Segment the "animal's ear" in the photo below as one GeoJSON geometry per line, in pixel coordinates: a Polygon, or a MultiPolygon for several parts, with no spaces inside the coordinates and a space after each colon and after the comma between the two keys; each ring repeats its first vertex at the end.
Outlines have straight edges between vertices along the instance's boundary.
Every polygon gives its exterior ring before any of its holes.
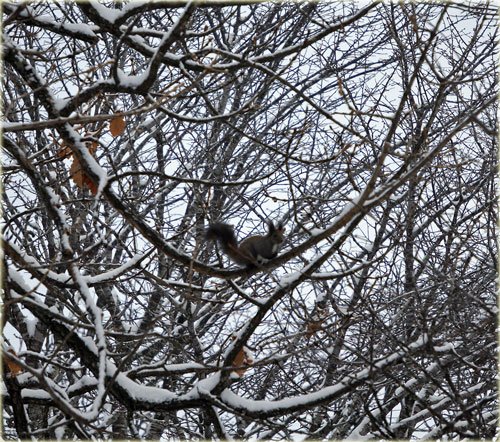
{"type": "Polygon", "coordinates": [[[273,225],[274,229],[278,231],[280,234],[281,232],[281,234],[285,232],[285,228],[283,222],[280,221],[275,228],[273,223],[273,225]]]}
{"type": "Polygon", "coordinates": [[[285,230],[283,223],[283,222],[280,221],[276,227],[273,222],[268,220],[267,222],[269,229],[269,233],[278,232],[281,234],[283,234],[285,230]]]}

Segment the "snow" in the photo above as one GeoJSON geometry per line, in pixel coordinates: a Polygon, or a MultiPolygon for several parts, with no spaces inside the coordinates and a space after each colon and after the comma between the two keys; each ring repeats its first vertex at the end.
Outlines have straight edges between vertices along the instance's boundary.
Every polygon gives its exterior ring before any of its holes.
{"type": "Polygon", "coordinates": [[[310,232],[311,236],[316,236],[321,235],[325,231],[324,229],[316,228],[311,228],[313,229],[309,229],[309,234],[310,232]]]}
{"type": "MultiPolygon", "coordinates": [[[[16,253],[20,255],[23,260],[33,268],[42,269],[41,272],[44,276],[49,278],[60,283],[68,283],[70,280],[70,276],[66,273],[57,273],[47,269],[43,269],[43,267],[36,259],[29,255],[19,248],[17,244],[8,241],[9,248],[10,246],[16,253]]],[[[23,285],[27,281],[28,275],[24,277],[18,272],[15,269],[9,268],[9,271],[12,270],[12,274],[8,273],[10,277],[17,282],[22,281],[23,285]]],[[[37,281],[28,291],[32,290],[41,283],[37,281]]],[[[28,277],[31,278],[31,275],[28,277]]]]}
{"type": "Polygon", "coordinates": [[[91,352],[97,354],[97,348],[94,341],[93,337],[87,336],[81,336],[80,338],[81,340],[91,352]]]}
{"type": "MultiPolygon", "coordinates": [[[[130,397],[137,401],[146,402],[152,404],[158,404],[172,401],[178,399],[177,395],[168,390],[155,387],[148,386],[134,382],[134,381],[126,377],[124,373],[119,373],[116,378],[115,382],[121,387],[126,390],[130,397]]],[[[110,362],[108,365],[108,376],[113,377],[118,369],[110,362]]]]}
{"type": "Polygon", "coordinates": [[[124,4],[122,10],[123,13],[133,11],[134,9],[141,8],[146,4],[148,3],[148,1],[140,0],[134,0],[133,2],[127,3],[124,4]]]}
{"type": "Polygon", "coordinates": [[[53,190],[53,189],[47,186],[46,191],[50,199],[50,202],[53,209],[57,214],[60,223],[62,227],[61,236],[61,242],[64,249],[69,252],[72,252],[72,249],[68,235],[68,225],[66,216],[64,212],[59,208],[62,206],[62,202],[60,198],[53,190]]]}
{"type": "Polygon", "coordinates": [[[99,2],[95,0],[88,0],[89,3],[104,20],[112,24],[123,15],[123,11],[116,9],[107,8],[99,2]]]}
{"type": "Polygon", "coordinates": [[[312,274],[312,277],[318,278],[331,279],[338,278],[346,275],[346,273],[352,274],[364,268],[369,265],[375,261],[360,260],[358,265],[352,267],[345,270],[342,270],[338,272],[316,272],[312,274]]]}
{"type": "Polygon", "coordinates": [[[96,38],[97,36],[90,25],[82,23],[68,23],[70,22],[59,23],[50,16],[46,15],[37,15],[35,11],[31,8],[26,8],[26,11],[21,11],[19,15],[26,17],[30,16],[34,17],[37,22],[52,26],[57,29],[67,30],[71,32],[78,33],[85,35],[89,37],[96,38]]]}
{"type": "MultiPolygon", "coordinates": [[[[252,413],[279,413],[284,410],[290,409],[294,409],[301,406],[311,406],[332,399],[339,394],[349,391],[358,382],[362,380],[370,379],[377,370],[382,369],[398,361],[403,359],[406,353],[403,349],[378,360],[370,366],[351,375],[346,376],[336,384],[311,393],[287,398],[274,401],[260,400],[253,400],[241,397],[228,389],[222,392],[221,397],[224,403],[236,409],[243,409],[252,413]]],[[[408,347],[415,350],[420,348],[426,344],[428,340],[428,336],[424,335],[408,346],[408,347]]]]}
{"type": "Polygon", "coordinates": [[[93,387],[97,385],[97,380],[93,377],[86,375],[84,375],[84,376],[77,380],[77,381],[70,385],[67,391],[70,396],[73,391],[75,391],[87,387],[93,387]]]}
{"type": "MultiPolygon", "coordinates": [[[[103,231],[109,231],[116,235],[116,238],[123,243],[124,254],[130,252],[132,254],[116,264],[109,265],[118,265],[119,267],[104,267],[106,270],[109,270],[95,276],[90,276],[88,273],[95,269],[95,267],[87,267],[87,274],[85,274],[83,268],[88,264],[95,265],[92,254],[90,257],[93,260],[90,262],[86,259],[89,256],[81,253],[80,247],[78,250],[80,253],[72,255],[72,259],[64,259],[68,255],[60,256],[61,265],[56,265],[59,262],[56,256],[51,256],[54,262],[54,269],[61,269],[68,265],[69,262],[76,262],[75,267],[71,270],[75,282],[79,287],[82,298],[86,302],[87,310],[96,316],[93,318],[97,334],[83,338],[87,347],[97,356],[94,358],[97,362],[92,367],[96,377],[86,376],[68,388],[72,391],[87,385],[101,389],[101,392],[104,384],[102,370],[105,369],[107,383],[111,380],[110,376],[118,375],[116,381],[113,379],[113,386],[111,388],[118,386],[124,389],[123,397],[116,397],[117,402],[125,402],[126,396],[129,391],[134,398],[150,402],[152,397],[156,401],[187,399],[187,397],[196,398],[198,396],[203,396],[212,392],[215,386],[218,385],[219,373],[207,375],[208,377],[196,383],[197,373],[183,376],[181,382],[184,387],[180,387],[189,389],[189,395],[175,396],[171,391],[151,387],[145,388],[140,382],[133,382],[130,378],[127,378],[127,373],[117,375],[118,368],[114,365],[113,362],[123,370],[129,370],[129,362],[132,367],[137,367],[138,364],[145,364],[139,368],[134,368],[133,372],[140,374],[140,369],[149,370],[151,372],[155,371],[154,375],[159,386],[162,380],[169,377],[169,373],[185,371],[187,373],[192,369],[194,371],[207,366],[188,362],[184,364],[168,364],[163,362],[169,359],[167,349],[163,349],[167,354],[165,357],[161,352],[158,356],[165,359],[157,364],[156,354],[151,365],[148,365],[148,360],[143,360],[142,353],[131,354],[132,359],[128,360],[123,352],[124,365],[120,366],[119,357],[123,355],[108,354],[102,340],[102,329],[99,326],[102,319],[102,314],[92,302],[95,302],[96,295],[89,286],[106,282],[120,282],[120,288],[124,290],[122,294],[114,287],[111,289],[113,296],[116,296],[120,308],[120,315],[115,317],[116,321],[123,321],[123,329],[120,330],[119,322],[116,323],[107,323],[106,327],[109,327],[108,345],[114,345],[115,339],[118,340],[118,336],[124,337],[128,332],[139,332],[137,326],[142,317],[150,292],[157,289],[154,287],[154,278],[147,278],[144,274],[135,278],[130,274],[130,281],[115,281],[135,268],[146,254],[138,253],[134,255],[135,251],[144,247],[144,243],[148,241],[148,237],[141,235],[134,226],[135,218],[122,216],[111,209],[109,217],[104,217],[100,206],[98,211],[95,205],[86,215],[89,220],[108,222],[109,219],[109,226],[103,224],[99,226],[103,231]],[[123,226],[130,226],[130,233],[123,226]],[[103,357],[106,358],[107,364],[102,363],[103,357]],[[81,269],[76,266],[82,266],[81,269]],[[115,328],[114,325],[118,324],[115,328]]],[[[181,299],[186,302],[181,307],[193,313],[193,320],[189,320],[190,332],[199,332],[202,326],[206,326],[206,334],[198,337],[202,355],[199,357],[196,353],[194,357],[200,361],[203,360],[216,364],[226,346],[223,346],[224,339],[233,329],[240,330],[239,325],[250,317],[258,307],[248,305],[237,298],[233,292],[225,292],[227,286],[219,286],[220,293],[215,293],[214,290],[200,294],[189,289],[205,289],[208,285],[205,285],[206,278],[203,274],[199,279],[202,287],[191,285],[191,278],[185,278],[184,272],[176,271],[176,268],[169,268],[169,276],[173,279],[164,282],[166,285],[173,285],[165,291],[165,296],[169,298],[162,300],[161,308],[168,317],[159,317],[158,324],[161,322],[161,327],[155,327],[140,336],[144,336],[143,341],[137,339],[137,336],[130,336],[130,341],[126,341],[131,349],[136,345],[141,346],[141,351],[149,342],[156,339],[160,340],[163,338],[166,339],[166,345],[169,345],[169,336],[175,341],[175,335],[171,333],[173,327],[177,327],[175,330],[183,330],[184,336],[186,334],[185,325],[178,327],[173,323],[170,323],[170,313],[175,310],[176,302],[181,299]],[[214,304],[204,303],[204,300],[210,297],[214,304]],[[188,283],[180,282],[183,277],[188,283]],[[200,312],[208,312],[203,317],[200,312]],[[210,314],[213,311],[218,312],[212,316],[210,314]],[[176,300],[170,300],[170,297],[176,297],[176,300]],[[186,290],[177,288],[185,286],[186,290]],[[179,278],[179,282],[174,280],[174,278],[179,278]],[[147,332],[151,331],[151,335],[147,335],[147,332]],[[194,323],[194,331],[191,326],[194,323]],[[221,328],[217,328],[221,324],[221,328]],[[163,333],[160,335],[157,332],[163,333]]],[[[256,333],[251,335],[251,339],[260,351],[259,345],[263,342],[265,344],[270,341],[270,334],[276,343],[275,348],[269,346],[264,350],[270,353],[277,349],[275,354],[285,358],[296,350],[300,362],[303,355],[301,352],[304,349],[305,351],[311,350],[305,340],[299,341],[288,340],[290,335],[287,333],[296,325],[302,325],[294,322],[296,318],[302,319],[302,313],[308,313],[308,311],[300,311],[304,304],[304,309],[309,307],[315,299],[321,302],[322,296],[342,305],[349,305],[349,299],[355,289],[353,286],[358,280],[353,278],[345,278],[338,286],[329,282],[324,282],[324,290],[315,290],[315,281],[306,281],[303,287],[300,287],[291,293],[285,293],[281,301],[276,297],[281,294],[280,289],[292,287],[304,278],[304,272],[308,270],[311,272],[322,270],[316,267],[308,268],[306,266],[305,270],[292,272],[291,271],[299,269],[299,260],[293,260],[287,264],[287,271],[292,273],[283,276],[280,275],[276,277],[275,274],[264,272],[265,273],[242,281],[242,290],[250,297],[257,293],[257,298],[262,299],[269,296],[266,306],[263,306],[261,312],[268,312],[263,321],[256,327],[256,333]],[[293,321],[290,319],[290,324],[286,323],[287,318],[291,318],[287,309],[294,309],[293,313],[298,312],[293,321]],[[278,351],[290,343],[290,353],[278,351]],[[274,296],[271,295],[274,288],[274,296]],[[278,278],[278,284],[275,279],[278,278]],[[285,317],[285,323],[282,322],[285,317]],[[259,338],[264,337],[262,341],[259,338]],[[285,314],[281,315],[284,310],[285,314]],[[258,277],[263,278],[259,280],[258,277]],[[275,286],[278,285],[278,289],[275,286]]],[[[359,358],[352,364],[353,361],[347,357],[344,360],[343,353],[340,354],[339,363],[361,368],[352,368],[351,372],[354,375],[343,380],[344,384],[340,383],[333,387],[327,387],[327,389],[318,390],[317,392],[296,397],[283,398],[283,390],[277,392],[273,399],[281,399],[274,402],[262,402],[250,400],[253,397],[252,383],[253,377],[247,377],[241,382],[230,387],[235,390],[223,392],[223,398],[243,407],[246,404],[259,409],[265,405],[269,410],[276,410],[278,406],[286,407],[291,404],[296,407],[300,403],[307,403],[307,401],[330,399],[326,395],[330,394],[332,397],[342,392],[346,385],[363,379],[362,377],[383,368],[386,363],[404,361],[407,353],[411,353],[412,347],[409,349],[403,344],[401,350],[383,359],[365,370],[360,370],[366,366],[359,358]],[[244,401],[249,401],[247,404],[244,401]]],[[[367,277],[366,289],[360,290],[360,301],[359,308],[364,311],[364,309],[381,320],[380,325],[389,326],[389,321],[392,321],[393,306],[396,308],[404,303],[399,299],[404,299],[412,294],[402,293],[397,286],[392,285],[394,278],[385,264],[394,258],[393,262],[397,263],[396,251],[389,249],[387,261],[383,260],[373,266],[374,272],[367,277]],[[378,298],[385,300],[381,310],[377,309],[378,298]],[[380,275],[389,275],[386,280],[380,275]],[[366,302],[361,304],[364,299],[366,302]]],[[[314,273],[315,276],[331,279],[345,274],[341,270],[347,268],[346,271],[352,272],[362,268],[372,263],[366,260],[361,259],[367,255],[361,255],[358,261],[357,248],[351,249],[351,244],[360,245],[357,242],[358,239],[353,233],[339,251],[339,255],[334,255],[330,262],[324,267],[337,273],[314,273]]],[[[40,243],[40,248],[36,247],[32,253],[35,255],[42,264],[40,265],[37,260],[25,254],[19,256],[23,256],[31,267],[42,274],[47,271],[47,278],[33,278],[27,273],[23,271],[17,272],[14,265],[12,272],[8,269],[12,278],[24,282],[24,286],[29,287],[31,290],[37,284],[44,283],[48,285],[53,281],[72,282],[68,274],[57,274],[47,268],[50,265],[45,262],[42,246],[45,244],[40,243]]],[[[311,369],[312,372],[315,368],[312,364],[318,362],[318,371],[313,373],[309,379],[311,382],[309,390],[319,388],[318,384],[322,381],[317,382],[317,376],[321,376],[321,369],[325,367],[319,366],[324,359],[322,353],[328,344],[333,357],[333,344],[341,342],[337,340],[338,337],[334,334],[337,327],[343,327],[344,321],[334,323],[333,315],[336,319],[336,312],[332,313],[332,334],[325,342],[320,342],[320,353],[317,353],[317,357],[313,353],[314,361],[311,360],[311,366],[307,367],[306,370],[311,369]]],[[[346,215],[343,219],[336,218],[335,223],[330,225],[330,229],[313,228],[310,232],[314,238],[308,240],[307,246],[317,242],[323,237],[323,251],[329,247],[326,239],[327,234],[330,240],[335,236],[331,233],[336,231],[343,221],[348,220],[351,214],[357,213],[359,208],[354,208],[352,202],[345,205],[343,214],[346,215]],[[352,210],[352,212],[346,213],[346,210],[352,210]]],[[[167,236],[169,239],[173,238],[172,241],[178,240],[174,237],[176,222],[180,222],[180,218],[175,218],[173,215],[177,216],[177,211],[184,215],[183,210],[173,206],[165,206],[169,212],[168,215],[173,217],[167,219],[165,223],[157,228],[158,238],[156,245],[161,252],[163,250],[161,246],[164,243],[167,244],[167,236]],[[160,236],[163,236],[165,239],[161,239],[160,236]]],[[[61,211],[58,212],[59,220],[56,220],[57,225],[60,219],[63,223],[61,231],[75,225],[64,218],[64,215],[69,213],[66,210],[69,210],[68,204],[79,203],[75,200],[75,196],[69,195],[67,202],[60,190],[57,196],[55,193],[50,194],[50,200],[52,205],[61,211]],[[64,206],[61,206],[61,198],[66,201],[64,206]]],[[[355,346],[354,341],[358,336],[357,333],[365,330],[363,322],[357,323],[357,319],[364,315],[364,319],[368,319],[362,311],[355,313],[360,316],[354,316],[350,322],[347,317],[345,322],[346,335],[341,337],[346,339],[344,343],[347,349],[356,351],[356,348],[349,348],[349,344],[355,346]]],[[[91,4],[104,17],[111,23],[116,22],[124,12],[132,10],[141,4],[132,2],[120,6],[124,8],[120,11],[112,7],[111,3],[105,3],[111,5],[110,9],[94,0],[91,4]]],[[[55,301],[59,303],[59,308],[56,306],[51,309],[54,312],[59,312],[58,318],[61,318],[61,311],[64,309],[69,321],[73,321],[77,340],[81,334],[92,333],[92,323],[89,329],[86,328],[78,328],[78,311],[71,311],[68,308],[64,308],[60,300],[55,301]]],[[[199,232],[195,231],[197,225],[189,224],[190,229],[184,242],[180,236],[179,242],[176,242],[178,245],[174,246],[173,243],[171,249],[177,250],[176,247],[183,251],[179,251],[180,256],[184,252],[189,253],[199,236],[195,236],[199,232]],[[193,236],[189,236],[193,232],[193,236]]],[[[119,82],[129,87],[136,87],[141,84],[149,77],[150,67],[138,75],[127,75],[122,71],[118,71],[119,82]]],[[[139,201],[141,213],[146,213],[147,218],[143,224],[147,227],[152,226],[151,228],[154,229],[154,211],[156,208],[153,192],[148,195],[151,199],[147,201],[139,201]],[[152,210],[147,210],[148,207],[152,210]]],[[[145,136],[138,141],[134,136],[128,147],[124,148],[123,145],[119,149],[128,150],[133,153],[129,154],[130,159],[133,154],[140,155],[142,152],[139,142],[144,142],[146,152],[152,145],[150,139],[154,134],[141,134],[141,137],[145,136]],[[134,142],[138,143],[134,146],[134,142]]],[[[273,366],[278,368],[279,375],[291,375],[290,381],[300,379],[300,387],[308,389],[308,384],[298,377],[303,374],[294,372],[294,361],[290,361],[290,364],[285,367],[290,368],[290,372],[279,372],[279,366],[270,364],[259,368],[258,378],[268,369],[273,370],[273,366]]],[[[422,374],[425,376],[429,371],[429,359],[421,356],[423,352],[419,352],[413,361],[410,362],[410,371],[418,373],[420,369],[422,374]],[[414,370],[411,370],[415,363],[414,370]]],[[[439,353],[453,351],[455,345],[459,350],[460,344],[456,340],[453,343],[443,343],[443,339],[435,340],[441,344],[435,348],[436,360],[446,359],[439,353]]],[[[335,219],[330,213],[336,213],[342,208],[342,204],[334,196],[331,203],[328,201],[326,203],[332,212],[325,212],[325,216],[320,218],[326,220],[326,225],[330,224],[335,219]]],[[[413,387],[416,381],[414,378],[406,384],[403,383],[406,379],[395,384],[395,387],[401,385],[396,391],[397,395],[403,395],[408,392],[402,387],[413,387]]],[[[92,30],[93,28],[80,24],[66,24],[76,31],[86,33],[87,36],[95,33],[92,30]]],[[[96,169],[96,175],[99,176],[99,193],[103,192],[107,176],[102,169],[96,169]]],[[[63,106],[68,106],[69,101],[53,96],[54,109],[61,109],[63,106]]],[[[287,203],[283,198],[272,203],[279,208],[274,208],[275,211],[291,210],[290,207],[286,207],[287,203]]],[[[61,357],[53,360],[63,364],[72,357],[73,347],[72,346],[67,353],[61,353],[61,357]]],[[[191,348],[186,348],[186,355],[179,355],[175,362],[184,362],[192,356],[191,348]]],[[[155,40],[156,37],[161,38],[163,36],[163,42],[166,42],[167,33],[158,31],[155,36],[148,36],[147,38],[157,42],[160,40],[155,40]]],[[[36,330],[36,321],[31,320],[26,324],[30,335],[34,334],[36,330]]],[[[135,203],[128,199],[129,194],[116,194],[125,205],[131,202],[131,205],[135,203]]],[[[256,420],[256,430],[253,437],[261,437],[262,434],[259,427],[262,425],[262,421],[256,420]]],[[[397,214],[389,219],[389,227],[405,218],[398,218],[397,214]]],[[[337,194],[339,199],[348,196],[348,190],[341,188],[337,194]]],[[[164,73],[168,74],[168,78],[174,78],[175,68],[166,68],[164,73]]],[[[34,293],[30,293],[24,305],[33,305],[32,299],[36,299],[34,293]]],[[[267,214],[265,210],[261,210],[259,200],[250,206],[257,211],[260,210],[262,213],[267,214]]],[[[436,270],[427,262],[423,263],[422,268],[425,274],[427,270],[436,270]]],[[[146,124],[157,125],[159,128],[168,129],[151,118],[146,124]]],[[[248,325],[238,334],[241,337],[241,333],[245,333],[245,336],[250,335],[250,331],[253,331],[248,325]]],[[[152,260],[146,268],[153,269],[158,269],[158,263],[152,260]]],[[[224,424],[235,416],[227,417],[230,413],[226,414],[222,406],[224,424]]],[[[442,400],[443,396],[433,396],[428,403],[432,404],[433,399],[436,403],[442,400]]],[[[84,368],[75,368],[75,379],[84,371],[84,368]]],[[[128,36],[135,41],[140,41],[143,45],[145,41],[141,37],[128,36]]],[[[94,171],[95,163],[92,163],[92,158],[84,157],[94,171]]],[[[195,137],[186,137],[186,149],[195,137]]],[[[361,147],[351,149],[354,154],[359,153],[361,157],[361,147]]],[[[162,201],[170,197],[163,189],[160,194],[163,195],[162,201]]],[[[210,70],[199,74],[208,78],[212,73],[210,70]]],[[[290,239],[298,241],[302,232],[296,231],[297,235],[290,239]]],[[[77,147],[84,156],[84,148],[79,141],[77,147]]],[[[174,16],[177,11],[162,12],[168,16],[174,16]]],[[[63,293],[73,296],[74,290],[63,290],[63,293]]],[[[189,43],[190,49],[197,47],[194,44],[191,46],[191,42],[196,42],[192,36],[193,40],[186,40],[189,43]]],[[[55,232],[56,249],[59,245],[57,242],[59,238],[58,232],[55,232]]],[[[137,24],[149,23],[145,18],[141,23],[141,18],[138,18],[137,24]]],[[[180,55],[169,54],[166,55],[167,58],[172,59],[180,55]]],[[[421,396],[424,400],[430,392],[421,392],[421,396]]],[[[345,307],[339,307],[339,311],[352,312],[345,307]]],[[[37,58],[36,66],[41,66],[42,58],[37,58]]],[[[419,345],[427,342],[426,338],[422,338],[417,344],[419,345]]],[[[238,38],[239,34],[231,34],[228,39],[238,38]]],[[[316,266],[319,267],[321,256],[317,256],[316,266]]],[[[84,231],[90,235],[96,233],[90,229],[84,231]]],[[[340,413],[342,410],[337,410],[335,406],[335,411],[331,410],[326,412],[340,413]]],[[[313,413],[313,411],[307,416],[305,422],[310,422],[309,419],[313,413]]],[[[214,72],[220,78],[227,74],[214,72]]],[[[187,66],[189,62],[193,65],[197,62],[185,60],[187,66]]],[[[236,75],[247,69],[242,69],[234,72],[236,75]]],[[[71,360],[76,360],[77,363],[83,363],[78,360],[78,355],[71,360]]],[[[284,395],[296,394],[286,390],[284,395]]],[[[226,103],[226,109],[230,109],[230,102],[226,103]]],[[[263,138],[270,139],[272,136],[262,135],[263,138]]],[[[47,167],[46,163],[40,163],[42,168],[47,167]]],[[[74,230],[75,235],[81,234],[79,230],[74,230]]],[[[271,130],[274,127],[269,125],[269,133],[272,134],[271,130]]],[[[373,384],[369,384],[368,387],[378,388],[373,384]]],[[[186,163],[186,168],[191,168],[191,164],[186,163]]],[[[57,180],[55,175],[50,175],[53,180],[57,180]]],[[[172,386],[171,389],[177,391],[178,385],[176,387],[172,386]]],[[[358,197],[360,195],[350,194],[351,197],[358,197]]],[[[263,365],[267,363],[264,357],[262,360],[263,365]]],[[[221,189],[225,189],[225,183],[222,183],[221,189]]],[[[113,244],[111,239],[108,246],[112,247],[113,244]]],[[[383,345],[376,349],[381,352],[380,348],[385,348],[383,345]]],[[[349,396],[350,390],[342,397],[349,396]]],[[[401,243],[396,239],[396,247],[401,243]]],[[[284,384],[276,384],[278,389],[284,384]]],[[[191,411],[181,411],[187,415],[191,411]]],[[[110,68],[107,66],[103,72],[106,72],[110,68]]],[[[335,372],[334,376],[343,376],[335,372]]],[[[107,396],[109,400],[113,400],[112,396],[107,396]]],[[[200,107],[200,114],[205,115],[200,107]]],[[[247,216],[248,211],[241,211],[247,216]]],[[[21,239],[18,242],[21,246],[23,243],[21,239]]],[[[165,247],[166,252],[170,252],[170,249],[165,247]]],[[[429,375],[428,378],[432,380],[435,378],[429,375]]],[[[183,51],[179,49],[178,54],[182,54],[183,51]]],[[[162,284],[162,280],[158,278],[159,284],[162,284]]],[[[353,115],[353,117],[361,117],[361,115],[353,115]]],[[[27,149],[31,154],[35,151],[27,149]]],[[[382,376],[390,373],[382,372],[382,376]]],[[[393,416],[388,417],[388,420],[392,420],[393,416]]],[[[87,88],[86,91],[91,91],[92,88],[87,88]]],[[[332,112],[337,110],[332,106],[332,112]]],[[[271,114],[277,112],[271,109],[271,114]]],[[[163,122],[168,121],[168,115],[163,122]]],[[[129,23],[136,23],[131,19],[129,23]]],[[[123,169],[116,169],[122,173],[123,169]]],[[[272,435],[278,439],[279,435],[272,435]]],[[[97,248],[100,243],[94,244],[97,248]]],[[[94,88],[99,82],[93,84],[94,88]]],[[[48,79],[49,84],[54,84],[48,79]]],[[[163,117],[158,117],[159,122],[163,117]]],[[[170,129],[165,133],[170,134],[170,129]]],[[[202,86],[210,82],[200,84],[202,86]]],[[[201,133],[205,133],[205,127],[201,133]]],[[[210,283],[216,280],[210,279],[210,283]]],[[[124,26],[121,28],[122,31],[126,27],[124,26]]],[[[367,168],[366,174],[370,173],[367,168]]],[[[393,199],[397,195],[395,194],[392,196],[393,199]]],[[[88,225],[95,226],[97,223],[88,225]]],[[[101,265],[106,266],[104,261],[101,265]]],[[[385,207],[379,206],[381,210],[385,207]]],[[[47,307],[45,311],[49,314],[47,307]]],[[[58,319],[54,321],[57,325],[58,319]]],[[[153,376],[146,381],[149,382],[153,376]]],[[[97,403],[100,399],[99,397],[96,400],[97,403]]],[[[124,164],[117,161],[117,164],[124,164]]],[[[7,123],[7,128],[11,123],[7,123]]],[[[424,283],[422,287],[427,287],[424,283]]],[[[65,381],[60,381],[62,385],[65,381]]],[[[110,406],[110,410],[115,408],[110,406]]],[[[158,80],[162,81],[165,77],[158,80]]],[[[53,89],[59,91],[59,88],[53,89]]],[[[300,111],[297,116],[300,117],[300,111]]],[[[48,163],[49,166],[54,163],[48,163]]],[[[178,204],[184,204],[184,201],[178,204]]],[[[139,205],[136,206],[139,211],[139,205]]],[[[38,214],[35,212],[35,218],[38,214]]],[[[379,225],[373,228],[377,229],[379,225]]],[[[366,234],[367,238],[370,232],[366,234]]],[[[397,273],[394,273],[396,279],[397,273]]],[[[91,393],[88,396],[93,397],[91,393]]],[[[273,423],[269,421],[270,426],[273,423]]],[[[390,394],[392,399],[393,393],[390,394]]],[[[230,89],[228,84],[228,92],[230,89]]],[[[461,204],[460,200],[457,204],[461,204]]],[[[457,260],[458,264],[462,264],[457,260]]],[[[423,274],[423,278],[427,275],[423,274]]],[[[115,98],[120,100],[120,97],[115,98]]],[[[172,107],[175,107],[173,102],[172,107]]],[[[37,157],[32,157],[35,160],[37,157]]],[[[40,230],[41,224],[38,227],[40,230]]],[[[198,249],[195,249],[196,254],[198,249]]],[[[278,423],[278,420],[273,422],[278,423]]],[[[244,78],[241,76],[237,78],[244,78]]],[[[182,270],[181,265],[179,269],[182,270]]],[[[254,316],[256,320],[258,317],[254,316]]],[[[215,369],[218,367],[211,367],[215,369]]],[[[358,177],[364,176],[363,174],[358,177]]],[[[200,253],[205,251],[201,250],[200,253]]],[[[283,192],[286,193],[286,189],[283,192]]],[[[211,194],[207,198],[210,198],[211,194]]],[[[323,224],[317,224],[323,226],[323,224]]],[[[85,318],[85,314],[82,315],[85,318]]],[[[136,416],[140,415],[140,412],[136,416]]]]}
{"type": "Polygon", "coordinates": [[[97,36],[92,29],[92,27],[86,24],[82,23],[64,23],[60,26],[71,31],[86,35],[90,37],[97,37],[97,36]]]}
{"type": "Polygon", "coordinates": [[[221,378],[220,373],[216,373],[198,382],[195,386],[195,388],[197,392],[205,393],[209,394],[218,384],[219,383],[221,378]]]}
{"type": "Polygon", "coordinates": [[[447,352],[451,351],[455,349],[455,345],[452,343],[446,343],[444,344],[439,346],[435,346],[434,349],[437,352],[447,352]]]}
{"type": "Polygon", "coordinates": [[[283,288],[285,288],[291,285],[295,282],[302,276],[302,272],[294,272],[292,273],[283,275],[278,282],[278,287],[283,288]]]}
{"type": "Polygon", "coordinates": [[[98,381],[97,395],[90,411],[86,415],[86,419],[95,419],[104,400],[106,391],[105,381],[106,369],[108,363],[107,352],[107,347],[102,318],[102,310],[96,306],[92,296],[83,276],[75,264],[73,262],[70,266],[70,272],[74,281],[79,288],[79,292],[85,303],[86,309],[90,314],[93,322],[95,333],[95,338],[87,337],[83,339],[89,349],[93,348],[98,357],[98,381]]]}
{"type": "Polygon", "coordinates": [[[110,271],[101,273],[97,275],[91,276],[85,276],[84,278],[87,284],[91,285],[100,283],[112,280],[114,280],[129,270],[137,265],[140,261],[146,257],[150,253],[137,253],[128,261],[124,264],[110,271]]]}
{"type": "Polygon", "coordinates": [[[24,388],[21,390],[21,394],[23,398],[29,399],[50,400],[51,396],[48,392],[41,389],[36,389],[24,388]]]}
{"type": "Polygon", "coordinates": [[[81,142],[81,137],[76,131],[70,123],[66,123],[65,127],[67,131],[71,136],[74,141],[74,145],[80,152],[84,160],[93,173],[98,177],[99,181],[97,192],[95,197],[96,201],[100,196],[103,190],[108,182],[108,176],[106,172],[97,162],[83,142],[81,142]]]}
{"type": "Polygon", "coordinates": [[[27,327],[27,332],[30,337],[34,337],[36,332],[36,327],[38,323],[38,319],[25,319],[26,329],[27,327]]]}
{"type": "Polygon", "coordinates": [[[152,50],[145,39],[142,37],[138,35],[132,35],[128,37],[133,42],[144,47],[149,48],[150,52],[152,50]]]}
{"type": "Polygon", "coordinates": [[[59,112],[66,106],[69,101],[69,98],[59,98],[53,95],[52,94],[52,99],[53,105],[55,110],[59,112]]]}
{"type": "Polygon", "coordinates": [[[58,441],[63,440],[66,426],[59,426],[54,429],[54,433],[56,437],[56,441],[57,439],[58,441]]]}
{"type": "Polygon", "coordinates": [[[117,68],[117,74],[120,86],[135,89],[141,86],[145,80],[149,77],[150,73],[149,65],[142,73],[135,75],[128,75],[119,68],[117,68]]]}
{"type": "Polygon", "coordinates": [[[228,389],[224,390],[221,394],[221,398],[223,402],[236,409],[244,409],[253,413],[278,411],[325,400],[346,388],[341,382],[333,386],[325,388],[316,392],[292,397],[274,401],[262,400],[250,400],[237,395],[228,389]]]}
{"type": "MultiPolygon", "coordinates": [[[[194,372],[198,370],[208,368],[204,365],[199,363],[192,362],[190,363],[180,363],[168,364],[164,363],[157,367],[162,373],[165,371],[169,373],[185,373],[194,372]]],[[[145,365],[143,366],[139,366],[125,373],[126,375],[130,373],[137,373],[143,370],[149,371],[153,368],[149,365],[145,365]]]]}

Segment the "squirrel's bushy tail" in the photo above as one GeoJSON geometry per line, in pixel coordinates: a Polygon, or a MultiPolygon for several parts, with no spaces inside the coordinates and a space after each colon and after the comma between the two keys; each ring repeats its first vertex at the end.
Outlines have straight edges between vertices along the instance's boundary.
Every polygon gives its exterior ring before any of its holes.
{"type": "Polygon", "coordinates": [[[210,225],[206,231],[206,238],[210,240],[218,240],[221,246],[223,251],[227,254],[229,254],[238,248],[238,242],[235,233],[233,229],[230,225],[223,223],[215,223],[210,225]]]}
{"type": "Polygon", "coordinates": [[[235,263],[246,266],[249,268],[253,267],[254,260],[252,256],[244,251],[240,250],[234,230],[232,226],[221,222],[210,225],[206,231],[206,238],[209,240],[217,240],[221,246],[223,252],[231,258],[235,263]]]}

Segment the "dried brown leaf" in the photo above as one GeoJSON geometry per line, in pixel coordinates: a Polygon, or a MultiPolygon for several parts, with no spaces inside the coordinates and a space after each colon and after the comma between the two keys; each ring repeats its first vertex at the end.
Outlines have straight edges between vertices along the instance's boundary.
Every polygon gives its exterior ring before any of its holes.
{"type": "Polygon", "coordinates": [[[116,116],[111,120],[110,125],[110,131],[113,136],[116,137],[120,135],[124,132],[126,125],[125,120],[123,116],[116,116]]]}
{"type": "MultiPolygon", "coordinates": [[[[6,358],[5,357],[5,361],[8,369],[12,376],[16,376],[19,373],[23,371],[22,367],[17,363],[6,358]]],[[[17,355],[13,349],[8,349],[7,351],[15,356],[17,356],[17,355]]]]}

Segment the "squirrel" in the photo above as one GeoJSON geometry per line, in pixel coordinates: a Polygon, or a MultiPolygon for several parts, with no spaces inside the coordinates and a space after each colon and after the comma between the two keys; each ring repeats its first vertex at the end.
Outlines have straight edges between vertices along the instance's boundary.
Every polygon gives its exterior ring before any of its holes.
{"type": "Polygon", "coordinates": [[[260,266],[277,256],[278,249],[284,241],[284,227],[281,221],[276,227],[273,222],[268,222],[268,231],[267,235],[259,235],[251,236],[245,239],[239,244],[232,226],[228,224],[220,222],[210,225],[206,231],[206,238],[209,240],[217,240],[221,246],[224,253],[236,263],[245,266],[250,269],[260,266]]]}

